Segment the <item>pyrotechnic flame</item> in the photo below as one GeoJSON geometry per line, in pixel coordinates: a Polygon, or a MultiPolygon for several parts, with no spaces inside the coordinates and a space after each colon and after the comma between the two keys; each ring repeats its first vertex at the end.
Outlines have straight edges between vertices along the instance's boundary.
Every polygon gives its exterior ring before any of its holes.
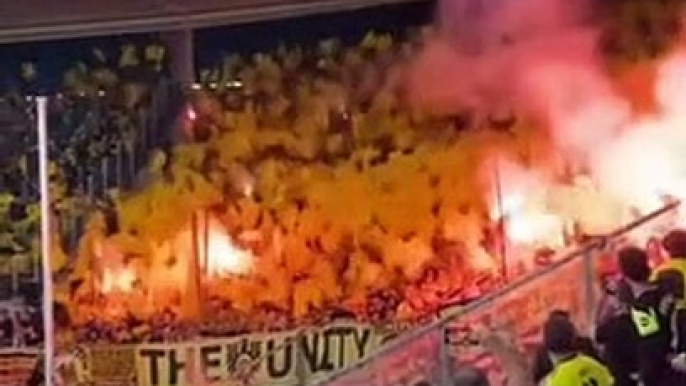
{"type": "Polygon", "coordinates": [[[507,235],[511,242],[527,245],[537,248],[545,247],[554,248],[559,248],[564,247],[565,242],[564,231],[564,222],[560,217],[553,214],[545,213],[520,213],[507,219],[505,224],[507,235]]]}
{"type": "Polygon", "coordinates": [[[492,221],[503,221],[505,234],[509,242],[523,247],[534,248],[558,248],[564,246],[565,238],[565,222],[562,217],[551,212],[548,208],[546,193],[552,186],[541,177],[509,161],[500,159],[495,163],[496,171],[494,175],[492,200],[490,214],[492,221]]]}
{"type": "Polygon", "coordinates": [[[119,292],[126,293],[132,291],[134,283],[136,279],[136,274],[132,268],[112,269],[109,268],[104,270],[102,281],[102,292],[107,293],[119,292]]]}
{"type": "Polygon", "coordinates": [[[216,220],[210,220],[209,227],[209,233],[207,249],[207,264],[206,269],[208,274],[218,276],[222,276],[228,274],[246,274],[250,272],[254,258],[253,254],[248,250],[244,250],[236,246],[229,234],[220,226],[216,220]]]}

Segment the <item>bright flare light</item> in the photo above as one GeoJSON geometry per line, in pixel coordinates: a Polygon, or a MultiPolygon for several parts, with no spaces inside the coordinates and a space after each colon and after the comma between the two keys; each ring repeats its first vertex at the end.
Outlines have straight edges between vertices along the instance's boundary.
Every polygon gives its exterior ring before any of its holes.
{"type": "Polygon", "coordinates": [[[555,248],[564,247],[565,243],[564,236],[565,222],[561,216],[550,213],[547,209],[545,193],[549,187],[540,176],[530,173],[519,166],[507,160],[502,159],[497,162],[498,172],[494,175],[500,181],[493,181],[496,191],[491,205],[490,216],[493,221],[504,221],[505,233],[508,241],[518,246],[538,248],[543,247],[555,248]]]}
{"type": "Polygon", "coordinates": [[[117,270],[111,269],[106,269],[103,274],[102,285],[102,291],[105,293],[120,292],[124,293],[131,292],[136,278],[135,272],[130,267],[117,270]]]}
{"type": "Polygon", "coordinates": [[[537,213],[522,213],[511,217],[506,222],[507,237],[513,242],[536,247],[544,247],[557,248],[564,247],[564,230],[563,221],[557,216],[551,214],[537,213]]]}
{"type": "MultiPolygon", "coordinates": [[[[527,206],[524,194],[506,194],[502,199],[503,213],[499,215],[505,220],[505,227],[506,235],[509,241],[520,245],[534,247],[548,247],[553,248],[564,247],[565,242],[564,237],[564,222],[560,216],[536,210],[527,206]]],[[[499,214],[497,209],[494,213],[499,214]]]]}
{"type": "Polygon", "coordinates": [[[230,237],[215,220],[211,220],[209,226],[209,233],[207,249],[208,254],[207,265],[206,269],[208,274],[218,276],[229,274],[247,274],[251,270],[254,257],[250,251],[246,251],[239,248],[235,245],[230,237]]]}

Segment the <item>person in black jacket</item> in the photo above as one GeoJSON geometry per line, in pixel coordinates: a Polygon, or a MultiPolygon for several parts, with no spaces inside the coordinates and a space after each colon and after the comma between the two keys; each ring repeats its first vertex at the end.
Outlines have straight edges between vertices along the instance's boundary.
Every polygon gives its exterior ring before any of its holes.
{"type": "MultiPolygon", "coordinates": [[[[601,358],[605,362],[615,378],[616,386],[636,386],[638,382],[638,340],[632,338],[635,334],[635,327],[631,318],[630,307],[633,295],[630,286],[623,276],[617,279],[608,281],[604,286],[604,296],[600,303],[598,312],[599,316],[596,327],[596,340],[601,348],[601,358]]],[[[626,249],[619,252],[618,256],[620,269],[623,273],[628,272],[633,276],[645,276],[645,271],[649,271],[648,267],[642,261],[639,256],[637,264],[630,262],[632,254],[639,253],[631,249],[626,249]]]]}
{"type": "Polygon", "coordinates": [[[658,285],[650,282],[651,273],[648,256],[644,250],[634,247],[626,247],[618,252],[618,264],[621,275],[616,287],[616,313],[610,314],[599,322],[597,333],[599,339],[604,345],[604,356],[610,364],[616,378],[621,379],[628,385],[661,386],[679,385],[676,372],[671,368],[670,360],[672,332],[670,328],[670,318],[674,311],[674,298],[658,285]]]}

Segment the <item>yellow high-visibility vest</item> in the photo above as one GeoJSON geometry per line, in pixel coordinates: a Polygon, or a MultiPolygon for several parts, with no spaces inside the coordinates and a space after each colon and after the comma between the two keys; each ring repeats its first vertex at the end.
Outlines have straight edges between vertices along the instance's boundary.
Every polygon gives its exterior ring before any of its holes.
{"type": "MultiPolygon", "coordinates": [[[[652,278],[653,281],[656,281],[661,273],[668,271],[674,271],[680,273],[683,280],[684,288],[683,293],[686,294],[686,258],[672,258],[664,263],[654,270],[652,278]]],[[[686,299],[681,298],[677,302],[677,308],[682,309],[686,309],[686,299]]]]}
{"type": "Polygon", "coordinates": [[[614,386],[614,379],[607,368],[589,356],[579,354],[573,358],[558,364],[547,378],[546,386],[614,386]]]}
{"type": "Polygon", "coordinates": [[[657,313],[652,307],[647,311],[640,310],[632,307],[631,312],[631,317],[634,324],[637,329],[640,337],[647,337],[655,334],[660,331],[660,325],[657,313]]]}

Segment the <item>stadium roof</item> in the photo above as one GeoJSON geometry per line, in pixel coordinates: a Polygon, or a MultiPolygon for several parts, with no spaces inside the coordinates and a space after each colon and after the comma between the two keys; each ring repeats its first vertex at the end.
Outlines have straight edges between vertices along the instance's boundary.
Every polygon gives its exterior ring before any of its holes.
{"type": "Polygon", "coordinates": [[[331,12],[336,12],[388,4],[417,2],[420,0],[2,0],[0,4],[0,43],[13,43],[86,37],[173,30],[183,28],[201,28],[331,12]]]}

